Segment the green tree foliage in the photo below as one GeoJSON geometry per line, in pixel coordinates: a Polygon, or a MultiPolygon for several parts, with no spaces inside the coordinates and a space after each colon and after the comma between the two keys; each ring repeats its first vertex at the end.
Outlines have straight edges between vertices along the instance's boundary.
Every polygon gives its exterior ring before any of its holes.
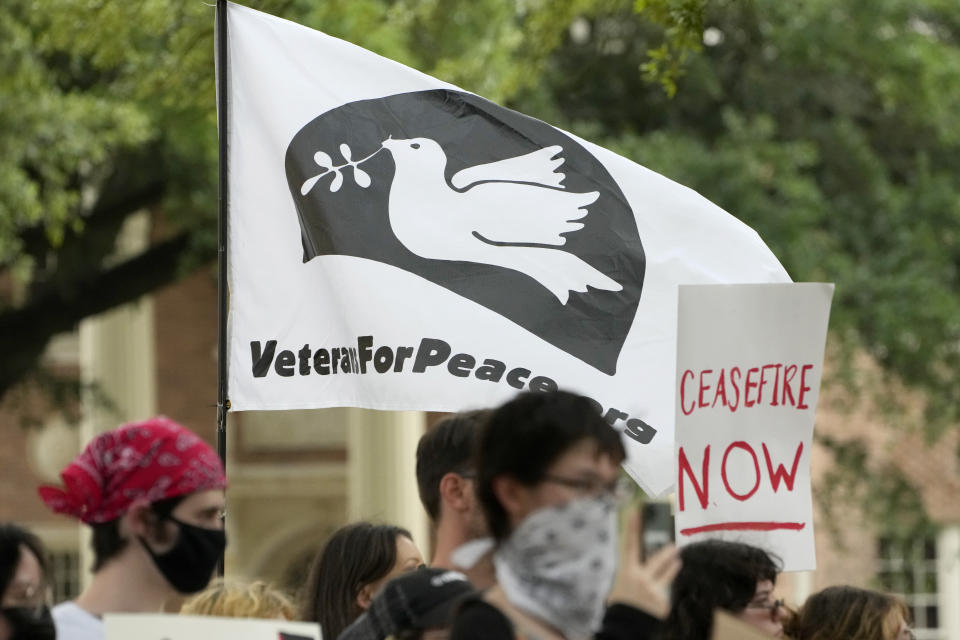
{"type": "MultiPolygon", "coordinates": [[[[833,314],[834,337],[847,354],[864,348],[901,380],[929,392],[931,416],[946,425],[960,412],[960,307],[957,234],[960,227],[960,17],[953,0],[812,0],[798,4],[769,0],[433,0],[249,0],[251,6],[328,32],[594,139],[702,193],[759,230],[796,280],[830,280],[838,284],[833,314]]],[[[0,395],[32,369],[49,338],[89,315],[129,301],[212,259],[216,240],[216,123],[213,72],[213,8],[195,0],[46,0],[6,0],[0,4],[0,353],[0,395]],[[111,258],[117,232],[129,214],[147,207],[157,220],[147,251],[120,261],[111,258]]]]}
{"type": "Polygon", "coordinates": [[[927,392],[931,433],[960,420],[960,110],[960,16],[954,3],[941,0],[814,0],[797,4],[772,0],[734,0],[711,2],[704,17],[703,50],[689,54],[672,100],[657,85],[643,82],[634,71],[649,63],[647,52],[664,40],[663,30],[626,10],[592,19],[589,38],[568,41],[552,58],[543,82],[515,102],[516,107],[531,109],[695,189],[754,227],[773,249],[795,280],[837,282],[832,318],[833,342],[847,355],[865,349],[894,377],[927,392]]]}
{"type": "MultiPolygon", "coordinates": [[[[0,395],[33,370],[50,337],[75,326],[83,318],[135,299],[216,256],[216,122],[213,56],[214,10],[209,4],[192,0],[46,0],[41,8],[29,0],[7,0],[0,5],[0,217],[0,350],[6,359],[0,371],[0,395]],[[157,219],[151,244],[143,253],[119,261],[112,255],[117,234],[130,214],[148,207],[157,219]]],[[[248,3],[255,8],[320,29],[500,101],[537,84],[550,54],[563,42],[568,26],[577,16],[608,12],[625,3],[612,0],[475,0],[466,3],[441,0],[261,0],[248,3]]],[[[653,0],[653,11],[676,0],[653,0]]]]}

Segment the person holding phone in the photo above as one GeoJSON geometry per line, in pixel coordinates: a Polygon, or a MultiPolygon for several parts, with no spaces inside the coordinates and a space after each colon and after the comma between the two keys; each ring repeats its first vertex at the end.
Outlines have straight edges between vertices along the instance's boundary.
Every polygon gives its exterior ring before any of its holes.
{"type": "Polygon", "coordinates": [[[665,546],[645,563],[641,562],[637,513],[632,516],[623,554],[618,561],[618,504],[625,493],[619,467],[626,454],[619,433],[603,420],[589,400],[573,393],[559,392],[522,394],[495,410],[481,431],[476,456],[477,494],[495,545],[493,559],[497,582],[481,596],[465,602],[453,623],[452,640],[535,638],[561,640],[640,638],[651,637],[668,609],[667,588],[679,568],[675,547],[665,546]]]}
{"type": "Polygon", "coordinates": [[[643,558],[651,557],[654,553],[664,546],[674,543],[675,527],[671,504],[667,502],[655,500],[647,500],[642,507],[642,521],[641,540],[643,552],[643,558]]]}

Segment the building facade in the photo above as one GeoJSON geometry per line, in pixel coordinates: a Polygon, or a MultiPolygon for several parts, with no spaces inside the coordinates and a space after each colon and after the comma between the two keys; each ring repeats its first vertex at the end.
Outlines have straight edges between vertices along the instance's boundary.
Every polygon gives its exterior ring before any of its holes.
{"type": "MultiPolygon", "coordinates": [[[[74,596],[85,582],[90,561],[82,528],[68,519],[49,514],[36,495],[36,484],[57,481],[57,473],[92,435],[124,422],[163,413],[186,425],[214,443],[216,410],[216,285],[210,271],[203,271],[146,299],[84,322],[75,333],[59,337],[46,353],[48,364],[78,375],[89,387],[80,424],[70,426],[54,414],[39,428],[22,425],[22,404],[7,399],[0,408],[0,521],[15,520],[37,531],[51,550],[56,581],[55,596],[59,601],[74,596]]],[[[331,531],[351,520],[367,519],[398,524],[410,530],[424,554],[429,555],[429,532],[416,492],[414,456],[417,441],[434,416],[417,412],[384,412],[343,408],[312,411],[231,413],[228,424],[227,575],[264,577],[294,592],[304,580],[308,565],[331,531]]],[[[889,523],[875,522],[854,492],[831,513],[817,505],[815,518],[818,570],[781,576],[779,587],[789,602],[799,603],[812,591],[839,583],[889,590],[903,595],[913,611],[918,639],[960,640],[960,438],[955,427],[936,443],[927,442],[919,432],[889,428],[877,411],[828,388],[821,396],[816,431],[840,443],[863,443],[867,473],[897,472],[906,482],[905,504],[922,505],[930,520],[930,527],[904,535],[895,517],[889,523]]],[[[836,468],[836,451],[815,445],[812,459],[815,495],[838,493],[831,470],[836,468]]]]}

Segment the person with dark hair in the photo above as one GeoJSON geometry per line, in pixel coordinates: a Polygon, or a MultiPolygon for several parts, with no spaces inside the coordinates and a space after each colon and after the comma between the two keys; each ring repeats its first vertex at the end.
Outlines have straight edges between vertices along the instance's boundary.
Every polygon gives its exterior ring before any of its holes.
{"type": "Polygon", "coordinates": [[[678,569],[675,547],[665,546],[645,565],[641,564],[636,518],[632,518],[624,556],[617,560],[617,502],[628,490],[618,469],[626,454],[619,433],[603,420],[592,401],[569,392],[523,393],[494,411],[481,432],[477,450],[477,494],[493,537],[497,584],[478,598],[465,601],[454,621],[451,637],[455,640],[528,638],[580,640],[591,637],[609,639],[651,637],[659,623],[656,618],[667,613],[666,587],[678,569]]]}
{"type": "Polygon", "coordinates": [[[770,636],[783,636],[784,601],[774,599],[774,588],[780,568],[779,560],[761,548],[738,542],[710,539],[686,545],[681,551],[682,568],[673,583],[671,592],[672,608],[667,618],[662,636],[664,640],[706,640],[712,637],[714,610],[721,609],[744,621],[770,636]]]}
{"type": "Polygon", "coordinates": [[[333,533],[313,562],[301,600],[301,620],[319,623],[324,638],[335,639],[345,628],[370,607],[372,600],[390,579],[423,566],[424,561],[409,532],[397,526],[359,522],[342,527],[333,533]]]}
{"type": "Polygon", "coordinates": [[[876,591],[849,586],[832,586],[810,596],[798,612],[786,623],[784,633],[794,640],[914,640],[914,636],[908,624],[909,613],[905,604],[897,597],[876,591]]]}
{"type": "Polygon", "coordinates": [[[222,521],[226,481],[222,462],[209,445],[182,426],[162,416],[145,421],[130,423],[95,437],[72,463],[61,472],[64,488],[40,487],[40,496],[53,511],[75,517],[91,527],[94,557],[92,581],[75,602],[61,603],[52,611],[60,640],[102,640],[104,633],[101,615],[114,612],[161,612],[165,602],[173,597],[201,591],[210,580],[227,544],[222,521]]]}
{"type": "Polygon", "coordinates": [[[420,498],[434,528],[435,536],[434,554],[430,566],[463,571],[476,588],[485,589],[495,582],[492,561],[488,553],[470,567],[462,567],[453,562],[453,552],[465,544],[488,536],[486,524],[475,493],[476,472],[473,463],[473,454],[480,427],[492,412],[488,410],[475,410],[450,415],[442,419],[419,440],[416,456],[416,472],[420,498]]]}
{"type": "Polygon", "coordinates": [[[0,640],[55,640],[55,628],[48,604],[48,589],[47,582],[49,569],[43,545],[36,536],[22,527],[9,523],[0,523],[0,640]]]}
{"type": "Polygon", "coordinates": [[[455,610],[460,602],[477,593],[464,574],[457,571],[433,568],[424,568],[392,579],[374,599],[370,608],[340,634],[336,640],[384,640],[389,637],[395,640],[438,640],[447,638],[455,610]]]}

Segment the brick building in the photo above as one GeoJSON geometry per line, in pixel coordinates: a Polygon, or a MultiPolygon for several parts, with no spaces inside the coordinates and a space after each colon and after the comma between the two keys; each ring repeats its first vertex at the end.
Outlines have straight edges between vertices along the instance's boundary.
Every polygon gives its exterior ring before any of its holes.
{"type": "MultiPolygon", "coordinates": [[[[350,519],[369,518],[398,523],[410,529],[423,550],[428,546],[426,522],[416,495],[413,452],[430,416],[422,413],[333,409],[320,411],[252,412],[230,415],[228,445],[228,574],[264,577],[294,589],[303,579],[306,565],[331,530],[350,519]]],[[[38,531],[53,552],[58,600],[73,595],[81,587],[89,561],[83,534],[75,523],[47,512],[33,489],[39,482],[57,482],[56,473],[94,433],[128,420],[164,413],[191,427],[212,443],[215,437],[216,361],[216,290],[211,271],[203,271],[140,302],[84,322],[75,334],[59,337],[46,356],[58,366],[77,371],[85,381],[96,382],[113,406],[88,402],[80,426],[70,427],[53,418],[41,429],[23,429],[18,410],[9,401],[0,407],[0,520],[17,520],[38,531]]],[[[904,539],[894,520],[881,526],[869,520],[855,497],[841,509],[842,517],[831,518],[819,507],[815,516],[818,571],[781,576],[780,589],[790,602],[800,602],[808,594],[830,584],[843,583],[893,590],[904,595],[915,614],[919,639],[960,640],[960,435],[955,428],[937,443],[927,443],[919,433],[890,429],[870,406],[851,407],[850,399],[829,388],[821,395],[816,431],[843,442],[861,438],[866,444],[867,468],[879,474],[895,468],[917,493],[906,498],[921,503],[935,526],[904,539]]],[[[816,446],[812,457],[815,492],[825,493],[834,455],[822,446],[816,446]]]]}

